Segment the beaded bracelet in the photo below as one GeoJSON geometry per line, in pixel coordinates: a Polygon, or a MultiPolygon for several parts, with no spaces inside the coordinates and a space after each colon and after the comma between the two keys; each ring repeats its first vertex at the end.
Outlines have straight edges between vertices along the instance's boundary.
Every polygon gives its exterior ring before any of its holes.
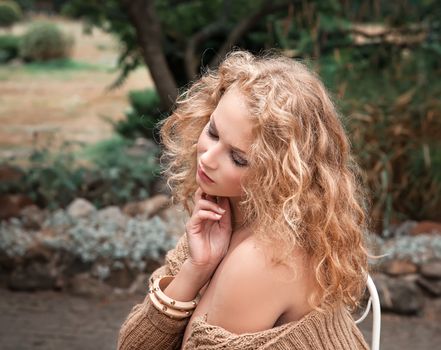
{"type": "Polygon", "coordinates": [[[154,307],[159,311],[163,313],[169,317],[173,319],[181,320],[188,317],[192,315],[192,311],[182,311],[176,310],[172,308],[168,308],[167,306],[160,303],[153,292],[151,291],[149,294],[150,300],[151,300],[154,307]]]}
{"type": "Polygon", "coordinates": [[[170,275],[160,276],[153,282],[153,291],[159,301],[163,304],[171,308],[178,310],[184,311],[191,310],[195,309],[201,298],[200,292],[196,297],[196,298],[190,301],[186,302],[178,301],[171,298],[166,295],[163,291],[170,283],[175,277],[170,275]]]}

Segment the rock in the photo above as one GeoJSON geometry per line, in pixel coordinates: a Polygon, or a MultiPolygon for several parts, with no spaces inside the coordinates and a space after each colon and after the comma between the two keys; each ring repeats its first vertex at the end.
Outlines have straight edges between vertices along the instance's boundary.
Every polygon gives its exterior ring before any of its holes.
{"type": "Polygon", "coordinates": [[[27,206],[20,211],[20,216],[22,224],[25,229],[35,230],[39,230],[42,226],[46,218],[46,213],[37,206],[35,205],[29,205],[31,206],[27,206]]]}
{"type": "Polygon", "coordinates": [[[411,229],[410,233],[413,235],[427,234],[441,234],[441,223],[437,222],[429,221],[422,221],[418,223],[411,229]]]}
{"type": "Polygon", "coordinates": [[[46,263],[50,262],[54,254],[52,250],[48,247],[43,245],[41,241],[34,241],[32,245],[30,245],[24,256],[25,260],[30,262],[35,261],[37,261],[41,263],[46,263]]]}
{"type": "Polygon", "coordinates": [[[49,265],[36,261],[34,261],[26,266],[20,266],[11,274],[9,278],[8,287],[13,290],[22,291],[49,290],[56,288],[56,276],[54,276],[49,265]]]}
{"type": "Polygon", "coordinates": [[[83,273],[73,276],[69,281],[67,285],[67,291],[72,294],[83,297],[97,297],[99,298],[108,296],[112,294],[113,292],[112,288],[101,281],[92,277],[87,273],[83,273]]]}
{"type": "Polygon", "coordinates": [[[81,260],[81,258],[68,251],[63,250],[58,252],[57,257],[57,264],[61,273],[67,278],[70,278],[75,275],[86,272],[91,270],[92,266],[92,262],[85,262],[81,260]]]}
{"type": "Polygon", "coordinates": [[[428,262],[421,265],[420,272],[423,276],[429,279],[441,279],[441,260],[434,260],[428,262]]]}
{"type": "Polygon", "coordinates": [[[141,273],[137,275],[135,279],[131,285],[128,289],[128,293],[131,294],[146,294],[148,290],[148,281],[149,275],[148,275],[144,273],[141,273]]]}
{"type": "Polygon", "coordinates": [[[417,281],[418,285],[419,285],[430,294],[433,296],[437,297],[441,296],[441,280],[436,280],[438,281],[425,279],[424,277],[420,277],[417,281]]]}
{"type": "Polygon", "coordinates": [[[406,260],[392,260],[388,262],[387,262],[385,267],[384,270],[388,275],[396,276],[416,273],[418,269],[416,265],[410,261],[406,260]]]}
{"type": "Polygon", "coordinates": [[[397,224],[392,227],[391,228],[391,232],[390,236],[395,237],[409,236],[411,232],[411,231],[418,223],[415,221],[409,220],[407,220],[399,224],[397,224]]]}
{"type": "Polygon", "coordinates": [[[76,198],[67,208],[67,213],[73,218],[78,218],[85,217],[89,216],[96,211],[96,208],[88,201],[82,198],[76,198]]]}
{"type": "Polygon", "coordinates": [[[424,303],[423,297],[421,291],[419,290],[414,282],[409,281],[399,278],[390,278],[385,275],[379,274],[372,277],[378,291],[382,310],[400,314],[410,315],[419,314],[422,310],[424,303]]]}
{"type": "Polygon", "coordinates": [[[8,194],[6,195],[0,195],[0,220],[8,219],[12,217],[18,217],[22,209],[28,206],[33,204],[33,201],[27,196],[23,194],[16,194],[12,195],[8,194]]]}
{"type": "Polygon", "coordinates": [[[137,217],[135,216],[139,215],[139,206],[138,202],[130,202],[132,203],[127,203],[123,208],[123,213],[128,216],[133,217],[137,217]]]}
{"type": "Polygon", "coordinates": [[[0,164],[0,183],[5,184],[19,184],[23,177],[24,173],[17,167],[12,166],[7,164],[0,164]]]}
{"type": "Polygon", "coordinates": [[[105,283],[113,287],[126,289],[130,287],[134,281],[136,277],[138,271],[134,271],[130,269],[126,266],[123,267],[119,269],[111,269],[109,277],[104,280],[105,283]]]}
{"type": "Polygon", "coordinates": [[[114,223],[118,228],[123,229],[125,228],[127,223],[128,219],[121,211],[118,206],[110,206],[105,208],[98,211],[97,216],[99,222],[114,223]]]}
{"type": "Polygon", "coordinates": [[[155,215],[160,211],[166,208],[170,205],[170,200],[168,196],[160,194],[146,200],[127,204],[123,209],[123,213],[129,216],[134,217],[140,215],[144,217],[149,218],[155,215]]]}

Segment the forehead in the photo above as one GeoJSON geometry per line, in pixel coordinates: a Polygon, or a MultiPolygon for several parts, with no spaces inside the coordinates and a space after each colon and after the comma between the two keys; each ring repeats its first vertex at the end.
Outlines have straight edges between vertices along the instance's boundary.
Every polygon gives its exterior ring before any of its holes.
{"type": "Polygon", "coordinates": [[[250,113],[244,97],[236,87],[227,90],[220,100],[211,117],[222,139],[229,145],[247,152],[252,142],[252,123],[250,113]]]}

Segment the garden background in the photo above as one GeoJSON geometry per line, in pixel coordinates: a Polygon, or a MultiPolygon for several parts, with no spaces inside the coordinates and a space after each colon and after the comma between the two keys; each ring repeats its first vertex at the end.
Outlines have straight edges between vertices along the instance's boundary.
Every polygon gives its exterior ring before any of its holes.
{"type": "MultiPolygon", "coordinates": [[[[186,220],[181,208],[171,204],[158,161],[161,152],[156,123],[171,112],[176,94],[207,68],[214,68],[230,48],[242,48],[257,53],[270,48],[307,64],[319,73],[336,101],[355,156],[363,171],[363,182],[369,192],[371,231],[366,233],[373,253],[386,255],[379,261],[372,261],[372,273],[381,297],[383,310],[382,349],[431,349],[441,342],[441,103],[441,6],[437,0],[363,1],[331,0],[317,1],[145,0],[0,1],[0,337],[3,349],[30,349],[67,348],[114,349],[119,326],[135,303],[141,302],[149,273],[163,262],[165,252],[174,246],[186,220]]],[[[370,338],[370,319],[361,324],[365,337],[370,338]]]]}

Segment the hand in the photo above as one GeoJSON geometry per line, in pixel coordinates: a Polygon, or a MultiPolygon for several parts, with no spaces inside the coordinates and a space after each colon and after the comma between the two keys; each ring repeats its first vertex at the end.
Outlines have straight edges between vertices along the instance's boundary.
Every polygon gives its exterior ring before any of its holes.
{"type": "Polygon", "coordinates": [[[229,201],[227,197],[215,197],[205,194],[200,187],[196,190],[194,198],[195,206],[192,215],[186,224],[186,233],[189,246],[189,261],[195,268],[208,271],[213,272],[226,254],[228,250],[232,232],[231,221],[231,211],[229,201]]]}

